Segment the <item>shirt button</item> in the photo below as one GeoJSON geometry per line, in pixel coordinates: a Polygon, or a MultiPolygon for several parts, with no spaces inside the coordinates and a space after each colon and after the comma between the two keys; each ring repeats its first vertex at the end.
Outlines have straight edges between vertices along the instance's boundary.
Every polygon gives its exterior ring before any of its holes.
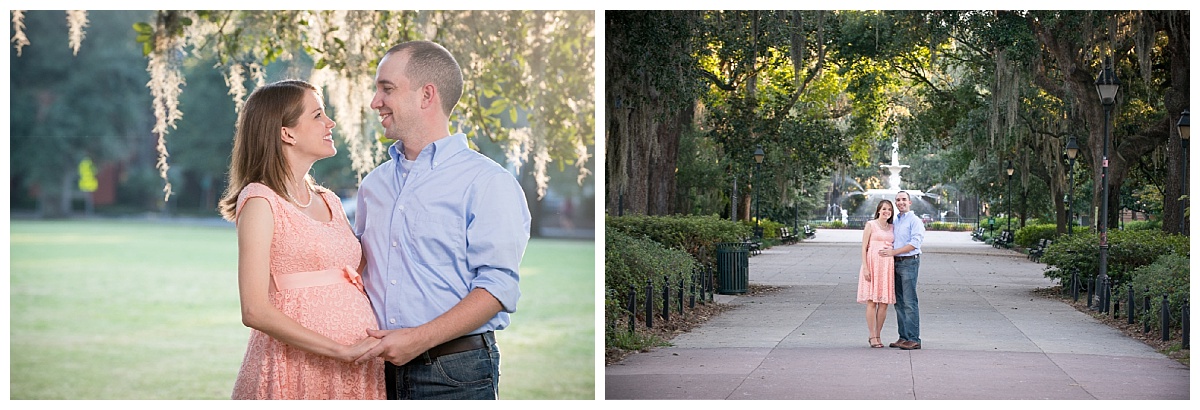
{"type": "Polygon", "coordinates": [[[405,206],[403,205],[399,205],[399,210],[403,211],[405,210],[405,206]]]}
{"type": "Polygon", "coordinates": [[[407,177],[407,172],[403,173],[402,172],[402,177],[405,178],[407,177]]]}
{"type": "Polygon", "coordinates": [[[390,324],[395,324],[396,322],[397,321],[393,318],[388,320],[390,324]]]}
{"type": "Polygon", "coordinates": [[[391,282],[389,282],[393,285],[396,285],[397,283],[397,281],[395,280],[391,280],[391,282]]]}
{"type": "Polygon", "coordinates": [[[396,247],[398,246],[398,242],[394,241],[392,243],[392,247],[396,247]]]}
{"type": "Polygon", "coordinates": [[[434,167],[435,166],[439,165],[439,162],[435,161],[436,162],[433,162],[434,167]]]}

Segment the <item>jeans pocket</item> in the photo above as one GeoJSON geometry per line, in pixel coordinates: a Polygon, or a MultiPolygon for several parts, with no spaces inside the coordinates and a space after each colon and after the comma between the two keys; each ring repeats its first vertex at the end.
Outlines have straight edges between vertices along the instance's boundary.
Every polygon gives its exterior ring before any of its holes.
{"type": "Polygon", "coordinates": [[[474,350],[441,356],[434,361],[438,374],[445,379],[448,383],[460,385],[489,384],[495,380],[497,376],[493,363],[490,357],[488,349],[477,349],[474,350]]]}

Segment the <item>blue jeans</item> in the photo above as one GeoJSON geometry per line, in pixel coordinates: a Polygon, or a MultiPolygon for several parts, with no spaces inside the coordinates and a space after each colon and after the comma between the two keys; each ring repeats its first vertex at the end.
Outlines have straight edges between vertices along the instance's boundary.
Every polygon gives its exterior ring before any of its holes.
{"type": "Polygon", "coordinates": [[[415,400],[498,400],[499,363],[500,357],[496,343],[490,343],[489,347],[446,355],[432,359],[424,354],[417,357],[405,365],[397,366],[389,362],[385,366],[388,399],[415,400]]]}
{"type": "Polygon", "coordinates": [[[920,343],[920,331],[918,301],[916,289],[920,262],[919,258],[908,258],[895,261],[895,285],[896,299],[895,308],[897,320],[899,337],[901,339],[920,343]]]}

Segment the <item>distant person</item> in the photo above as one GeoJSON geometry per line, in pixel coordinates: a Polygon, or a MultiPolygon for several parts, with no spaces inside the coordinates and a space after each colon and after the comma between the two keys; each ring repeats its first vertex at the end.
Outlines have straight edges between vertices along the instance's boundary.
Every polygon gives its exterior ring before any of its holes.
{"type": "Polygon", "coordinates": [[[866,222],[863,233],[862,248],[860,255],[862,261],[858,286],[857,302],[866,304],[866,317],[869,333],[869,343],[872,348],[884,348],[881,339],[881,331],[886,318],[888,305],[895,302],[894,273],[894,262],[892,257],[884,256],[878,252],[891,249],[893,245],[893,206],[889,200],[881,200],[878,204],[873,219],[866,222]]]}
{"type": "Polygon", "coordinates": [[[910,195],[903,190],[896,194],[895,202],[897,213],[894,219],[894,249],[879,251],[880,256],[894,257],[896,300],[895,306],[899,336],[898,340],[888,346],[907,350],[921,349],[918,301],[916,291],[920,261],[921,247],[924,237],[925,229],[922,220],[912,212],[910,195]]]}
{"type": "Polygon", "coordinates": [[[326,116],[321,96],[312,85],[294,79],[261,86],[249,96],[238,118],[227,188],[219,206],[223,217],[237,224],[238,250],[238,276],[242,323],[252,328],[247,349],[233,389],[232,399],[385,399],[383,360],[354,361],[381,341],[366,332],[378,328],[360,278],[362,250],[352,231],[338,198],[332,191],[316,185],[307,173],[315,161],[337,154],[330,132],[336,123],[326,116]]]}
{"type": "Polygon", "coordinates": [[[381,355],[386,361],[388,399],[498,399],[500,353],[495,332],[507,328],[519,298],[519,266],[528,241],[531,219],[524,192],[511,173],[491,159],[471,149],[464,133],[450,134],[449,118],[463,91],[462,71],[454,58],[444,47],[429,41],[409,41],[389,49],[379,61],[376,76],[376,91],[370,106],[378,112],[387,138],[397,141],[388,148],[389,159],[365,176],[358,191],[354,229],[362,244],[367,264],[363,277],[380,326],[388,330],[368,332],[383,340],[359,360],[366,361],[381,355]]]}

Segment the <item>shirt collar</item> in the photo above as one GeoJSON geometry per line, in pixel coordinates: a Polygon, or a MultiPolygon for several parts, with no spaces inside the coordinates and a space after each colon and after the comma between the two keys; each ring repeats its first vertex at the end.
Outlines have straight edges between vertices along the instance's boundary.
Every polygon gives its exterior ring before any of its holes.
{"type": "MultiPolygon", "coordinates": [[[[428,163],[431,168],[435,168],[460,151],[469,149],[468,143],[464,133],[456,133],[435,141],[427,146],[419,153],[415,163],[428,163]]],[[[397,141],[388,147],[388,153],[391,158],[398,163],[403,159],[403,145],[402,141],[397,141]]]]}

